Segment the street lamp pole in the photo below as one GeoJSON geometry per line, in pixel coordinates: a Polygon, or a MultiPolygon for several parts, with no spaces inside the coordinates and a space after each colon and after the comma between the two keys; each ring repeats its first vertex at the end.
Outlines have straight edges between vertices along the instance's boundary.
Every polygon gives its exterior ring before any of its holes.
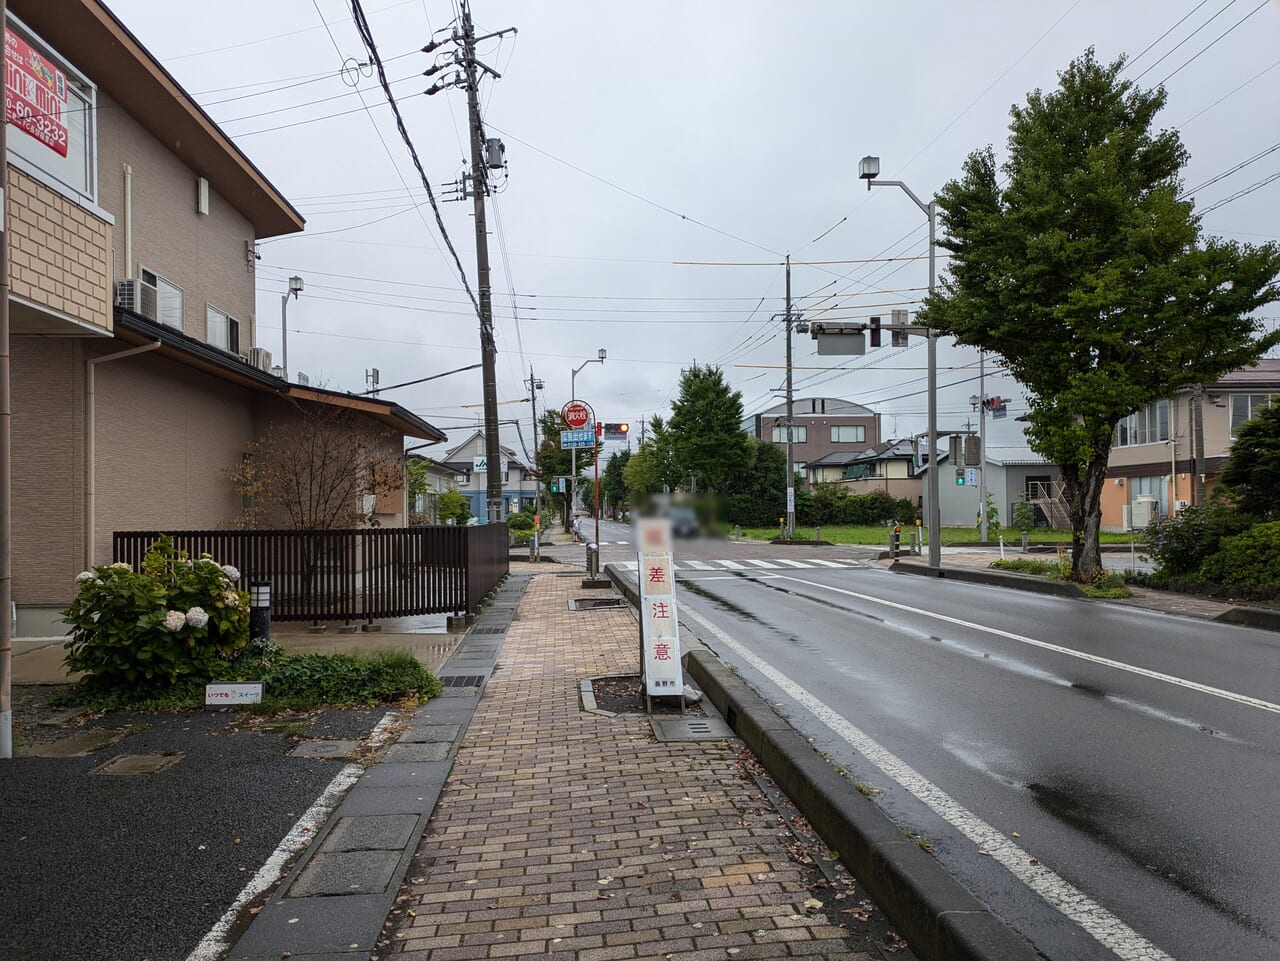
{"type": "MultiPolygon", "coordinates": [[[[572,521],[571,513],[573,509],[577,494],[576,448],[571,448],[571,492],[565,513],[566,531],[570,529],[572,521]]],[[[571,400],[577,400],[576,393],[576,374],[591,363],[599,363],[603,364],[607,356],[606,348],[600,348],[597,353],[597,357],[585,361],[571,372],[571,400]]]]}
{"type": "Polygon", "coordinates": [[[297,297],[302,291],[304,287],[302,278],[296,275],[290,277],[288,283],[288,291],[281,298],[282,305],[281,309],[282,317],[282,349],[281,366],[283,373],[283,379],[288,383],[289,373],[287,353],[287,307],[290,296],[297,297]]]}
{"type": "MultiPolygon", "coordinates": [[[[928,358],[928,449],[929,453],[928,486],[928,525],[929,529],[928,566],[932,569],[940,568],[941,527],[940,522],[940,490],[937,451],[937,333],[933,328],[927,328],[928,358]]],[[[929,273],[928,294],[934,294],[936,282],[936,199],[925,204],[903,181],[878,181],[880,158],[869,156],[862,159],[859,166],[859,178],[867,180],[869,191],[873,185],[898,187],[906,193],[928,218],[929,234],[928,265],[929,273]]]]}

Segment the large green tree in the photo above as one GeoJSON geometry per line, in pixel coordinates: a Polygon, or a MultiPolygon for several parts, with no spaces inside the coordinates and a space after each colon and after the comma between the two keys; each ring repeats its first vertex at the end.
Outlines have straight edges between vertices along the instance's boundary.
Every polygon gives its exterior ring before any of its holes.
{"type": "Polygon", "coordinates": [[[1188,157],[1175,131],[1152,129],[1166,98],[1164,89],[1144,90],[1119,77],[1125,60],[1099,64],[1091,49],[1059,74],[1059,88],[1047,94],[1037,90],[1012,111],[1007,159],[999,169],[991,147],[970,154],[959,178],[947,184],[937,198],[944,237],[939,243],[954,254],[940,290],[928,299],[922,320],[939,331],[997,354],[1031,393],[1028,436],[1032,448],[1061,467],[1073,530],[1073,576],[1087,580],[1099,567],[1100,497],[1115,426],[1122,417],[1187,385],[1212,381],[1228,371],[1251,364],[1280,334],[1264,335],[1250,313],[1279,297],[1280,249],[1271,244],[1255,247],[1203,237],[1192,199],[1180,199],[1180,172],[1188,157]]]}
{"type": "Polygon", "coordinates": [[[609,458],[601,475],[601,490],[604,498],[610,506],[616,509],[625,509],[628,500],[626,486],[624,480],[624,470],[632,455],[630,449],[613,453],[609,458]]]}
{"type": "Polygon", "coordinates": [[[1280,403],[1273,402],[1239,428],[1221,476],[1223,481],[1237,496],[1240,509],[1266,520],[1280,520],[1280,403]]]}
{"type": "Polygon", "coordinates": [[[672,406],[672,415],[667,426],[670,436],[672,458],[682,486],[696,484],[699,491],[723,492],[751,465],[752,453],[748,445],[749,436],[742,427],[743,409],[741,392],[730,388],[719,367],[695,364],[681,373],[678,396],[672,406]]]}

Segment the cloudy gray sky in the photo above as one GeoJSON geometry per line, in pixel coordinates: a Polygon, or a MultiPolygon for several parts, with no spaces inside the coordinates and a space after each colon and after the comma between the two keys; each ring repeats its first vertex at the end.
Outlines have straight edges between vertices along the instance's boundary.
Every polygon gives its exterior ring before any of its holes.
{"type": "MultiPolygon", "coordinates": [[[[1280,0],[990,0],[986,3],[807,0],[788,4],[722,0],[628,4],[475,0],[473,15],[480,34],[514,25],[519,34],[481,44],[482,59],[503,76],[482,84],[485,124],[505,142],[509,173],[489,208],[502,418],[520,418],[529,443],[529,366],[546,385],[539,402],[559,407],[570,397],[570,371],[604,347],[609,359],[578,374],[577,391],[606,421],[640,421],[669,408],[682,366],[719,363],[751,414],[775,402],[784,381],[783,258],[792,256],[792,294],[810,319],[867,316],[915,306],[927,283],[925,217],[900,190],[868,190],[856,177],[859,157],[878,154],[884,179],[903,179],[925,199],[958,172],[966,153],[992,142],[1002,158],[1010,105],[1056,83],[1056,72],[1091,44],[1103,59],[1129,54],[1128,77],[1170,90],[1162,124],[1179,128],[1192,157],[1185,184],[1194,187],[1269,149],[1276,150],[1195,194],[1203,209],[1280,171],[1280,0]]],[[[367,75],[345,84],[342,66],[366,59],[345,0],[222,0],[214,17],[189,0],[106,0],[113,10],[308,219],[305,234],[263,243],[257,283],[259,342],[279,350],[279,299],[291,273],[304,277],[307,291],[289,307],[289,367],[335,389],[363,391],[366,369],[377,367],[384,386],[478,362],[478,326],[379,86],[367,75]]],[[[465,94],[457,89],[426,98],[422,73],[434,60],[419,49],[457,15],[450,0],[364,0],[366,14],[419,156],[438,197],[460,176],[466,151],[465,94]]],[[[882,412],[885,435],[904,436],[923,429],[926,409],[924,343],[850,358],[817,357],[806,335],[795,340],[796,394],[847,397],[882,412]]],[[[482,381],[477,370],[388,395],[462,440],[479,421],[482,381]]],[[[1248,242],[1278,239],[1279,180],[1204,215],[1206,231],[1248,242]]],[[[977,386],[976,354],[943,341],[939,352],[940,428],[963,427],[977,386]]],[[[471,203],[444,202],[444,223],[475,286],[471,203]]],[[[1013,417],[992,426],[992,453],[1022,447],[1013,417]]],[[[1016,384],[998,375],[987,380],[987,393],[1013,398],[1012,415],[1026,408],[1016,384]]],[[[506,426],[503,441],[520,450],[515,429],[506,426]]]]}

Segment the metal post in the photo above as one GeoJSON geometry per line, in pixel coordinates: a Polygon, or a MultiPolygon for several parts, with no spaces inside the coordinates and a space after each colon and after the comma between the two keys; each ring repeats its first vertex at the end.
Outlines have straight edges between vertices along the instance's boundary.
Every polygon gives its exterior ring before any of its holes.
{"type": "Polygon", "coordinates": [[[289,294],[287,291],[281,298],[282,337],[281,366],[283,373],[283,379],[288,382],[287,339],[287,306],[289,298],[289,294]]]}
{"type": "Polygon", "coordinates": [[[533,467],[535,474],[535,523],[532,540],[532,557],[534,561],[540,560],[540,536],[541,516],[541,479],[538,461],[539,455],[538,430],[538,422],[536,410],[536,397],[537,381],[531,364],[529,381],[532,416],[532,426],[534,449],[534,462],[533,467]]]}
{"type": "MultiPolygon", "coordinates": [[[[577,489],[576,446],[571,451],[571,468],[570,491],[566,501],[565,514],[564,518],[566,533],[572,529],[572,519],[577,489]]],[[[570,401],[576,400],[576,374],[582,367],[571,370],[571,384],[570,401]]]]}
{"type": "MultiPolygon", "coordinates": [[[[13,756],[11,684],[13,621],[11,617],[12,603],[12,472],[9,293],[7,210],[7,161],[6,120],[0,117],[0,759],[9,759],[13,756]]],[[[5,43],[6,17],[6,0],[0,0],[0,47],[5,43]]]]}
{"type": "Polygon", "coordinates": [[[978,490],[979,506],[979,524],[980,542],[987,543],[989,534],[989,522],[986,505],[987,497],[986,472],[987,456],[985,434],[986,406],[985,383],[985,352],[980,350],[979,405],[979,486],[978,490]]]}
{"type": "Polygon", "coordinates": [[[786,523],[786,538],[793,538],[795,531],[795,501],[793,443],[793,382],[792,359],[792,314],[790,258],[788,253],[786,260],[786,298],[784,319],[786,338],[786,523]]]}
{"type": "MultiPolygon", "coordinates": [[[[937,455],[937,334],[935,329],[929,328],[927,338],[928,348],[928,423],[930,466],[928,477],[929,499],[929,524],[930,528],[928,566],[933,569],[940,568],[941,527],[940,520],[940,487],[937,455]]],[[[936,236],[936,202],[930,201],[926,210],[929,222],[929,295],[933,295],[936,282],[936,236]]]]}

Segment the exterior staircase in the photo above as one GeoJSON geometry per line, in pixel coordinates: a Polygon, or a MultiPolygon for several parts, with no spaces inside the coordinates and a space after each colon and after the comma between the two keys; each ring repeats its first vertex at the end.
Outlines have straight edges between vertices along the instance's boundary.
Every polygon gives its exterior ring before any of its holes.
{"type": "Polygon", "coordinates": [[[1068,504],[1064,495],[1065,484],[1060,480],[1049,482],[1031,482],[1028,493],[1030,502],[1041,510],[1052,528],[1069,530],[1071,526],[1068,504]]]}

